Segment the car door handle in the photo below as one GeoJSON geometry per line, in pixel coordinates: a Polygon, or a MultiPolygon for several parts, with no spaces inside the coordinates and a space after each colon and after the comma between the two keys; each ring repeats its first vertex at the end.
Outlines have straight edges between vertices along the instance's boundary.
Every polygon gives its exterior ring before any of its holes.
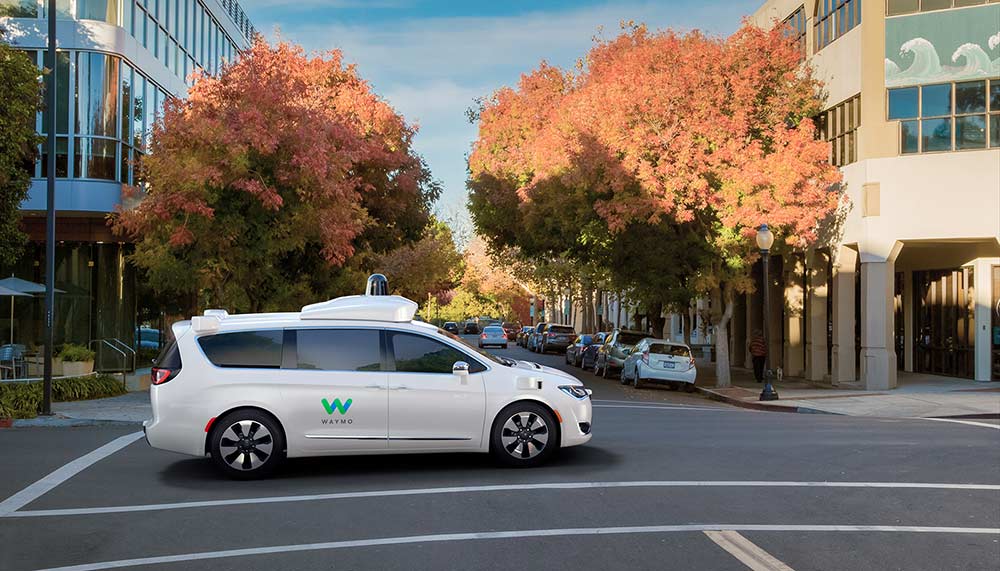
{"type": "Polygon", "coordinates": [[[389,387],[389,390],[410,390],[408,386],[400,385],[398,386],[389,387]]]}
{"type": "Polygon", "coordinates": [[[372,384],[374,385],[368,385],[364,387],[368,389],[384,390],[386,387],[382,385],[376,384],[372,384]]]}

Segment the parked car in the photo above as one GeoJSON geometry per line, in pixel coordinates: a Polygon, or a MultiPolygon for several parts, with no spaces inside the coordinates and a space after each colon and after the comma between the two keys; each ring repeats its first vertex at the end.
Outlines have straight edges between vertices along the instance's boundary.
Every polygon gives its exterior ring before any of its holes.
{"type": "Polygon", "coordinates": [[[459,334],[459,328],[457,323],[449,321],[449,322],[444,323],[443,328],[446,331],[453,334],[459,334]]]}
{"type": "Polygon", "coordinates": [[[485,327],[490,326],[502,326],[502,320],[486,317],[480,317],[477,321],[477,326],[481,332],[485,327]]]}
{"type": "Polygon", "coordinates": [[[576,365],[584,369],[593,369],[598,352],[603,345],[606,337],[611,333],[604,332],[600,332],[593,335],[591,343],[581,350],[576,365]]]}
{"type": "Polygon", "coordinates": [[[519,346],[523,347],[527,347],[527,340],[531,333],[534,329],[534,327],[529,325],[530,326],[523,326],[517,335],[516,341],[519,346]]]}
{"type": "Polygon", "coordinates": [[[502,328],[498,326],[486,326],[483,330],[479,337],[478,345],[480,349],[491,345],[500,346],[505,349],[508,347],[508,340],[502,328]]]}
{"type": "Polygon", "coordinates": [[[575,340],[566,348],[565,355],[565,363],[574,366],[579,366],[582,355],[586,348],[592,344],[593,340],[593,336],[589,334],[582,334],[577,336],[575,340]]]}
{"type": "Polygon", "coordinates": [[[552,351],[565,351],[577,336],[575,329],[570,326],[554,324],[549,324],[540,335],[540,339],[536,342],[536,347],[539,353],[546,353],[552,351]]]}
{"type": "Polygon", "coordinates": [[[521,328],[521,324],[514,322],[502,322],[501,326],[507,336],[508,340],[516,340],[516,337],[521,328]]]}
{"type": "Polygon", "coordinates": [[[479,327],[475,321],[468,321],[464,324],[463,331],[464,334],[479,334],[479,327]]]}
{"type": "Polygon", "coordinates": [[[502,464],[528,467],[546,462],[559,448],[583,444],[591,440],[591,391],[571,375],[550,368],[489,355],[466,344],[461,338],[413,319],[418,304],[396,295],[349,296],[306,306],[299,313],[231,316],[223,310],[212,310],[172,326],[174,340],[165,347],[151,373],[152,418],[142,426],[151,447],[201,457],[207,454],[224,474],[241,479],[263,477],[273,472],[287,457],[418,452],[490,452],[502,464]]]}
{"type": "Polygon", "coordinates": [[[535,352],[537,351],[537,345],[543,330],[548,326],[548,322],[539,322],[534,328],[528,337],[526,348],[530,351],[535,352]]]}
{"type": "Polygon", "coordinates": [[[611,371],[619,371],[622,367],[626,358],[634,345],[649,336],[644,332],[615,329],[605,341],[597,355],[594,366],[594,372],[608,379],[611,371]]]}
{"type": "Polygon", "coordinates": [[[697,372],[695,361],[690,348],[684,344],[661,339],[647,338],[636,344],[626,359],[622,368],[620,379],[622,384],[631,384],[637,388],[645,382],[667,384],[671,390],[676,390],[682,386],[689,392],[694,390],[697,372]]]}

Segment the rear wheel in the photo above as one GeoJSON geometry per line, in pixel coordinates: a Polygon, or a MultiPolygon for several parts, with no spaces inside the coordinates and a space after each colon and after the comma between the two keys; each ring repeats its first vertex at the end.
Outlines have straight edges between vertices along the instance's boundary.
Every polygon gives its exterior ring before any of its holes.
{"type": "Polygon", "coordinates": [[[507,406],[499,413],[494,421],[491,433],[491,453],[500,463],[512,467],[529,467],[538,465],[546,461],[559,448],[557,424],[552,414],[542,405],[528,401],[522,401],[507,406]]]}
{"type": "Polygon", "coordinates": [[[267,477],[284,461],[285,444],[279,424],[273,417],[259,410],[249,409],[234,411],[217,420],[214,424],[210,438],[210,454],[217,467],[228,476],[235,479],[251,479],[267,477]]]}
{"type": "Polygon", "coordinates": [[[607,359],[606,359],[603,367],[601,376],[606,379],[608,378],[609,372],[609,363],[607,359]]]}

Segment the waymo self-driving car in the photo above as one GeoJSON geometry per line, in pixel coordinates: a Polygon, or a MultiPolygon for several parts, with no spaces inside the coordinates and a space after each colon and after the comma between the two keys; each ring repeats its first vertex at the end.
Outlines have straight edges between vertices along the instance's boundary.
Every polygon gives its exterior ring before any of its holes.
{"type": "Polygon", "coordinates": [[[174,340],[163,351],[152,370],[151,395],[153,418],[143,424],[147,440],[152,447],[198,456],[210,455],[218,467],[235,478],[252,478],[269,474],[287,457],[463,451],[491,452],[500,462],[512,466],[534,466],[546,460],[561,447],[585,444],[591,437],[592,410],[589,389],[572,376],[555,369],[480,352],[457,337],[434,326],[413,320],[417,304],[400,296],[378,295],[386,290],[382,276],[372,276],[366,295],[349,296],[309,305],[294,313],[232,315],[217,309],[172,325],[174,340]]]}

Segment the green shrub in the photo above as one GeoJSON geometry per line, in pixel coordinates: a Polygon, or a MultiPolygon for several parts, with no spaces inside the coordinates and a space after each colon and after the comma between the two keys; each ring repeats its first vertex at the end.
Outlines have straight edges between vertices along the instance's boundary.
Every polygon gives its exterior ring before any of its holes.
{"type": "Polygon", "coordinates": [[[65,362],[82,362],[93,361],[95,357],[95,352],[84,346],[72,344],[65,344],[58,355],[61,360],[65,362]]]}
{"type": "MultiPolygon", "coordinates": [[[[60,402],[104,398],[124,394],[126,391],[121,381],[114,376],[103,374],[53,379],[52,394],[53,401],[60,402]]],[[[5,413],[14,418],[34,418],[41,409],[42,399],[42,381],[34,381],[26,383],[0,383],[0,412],[0,418],[5,413]]]]}

